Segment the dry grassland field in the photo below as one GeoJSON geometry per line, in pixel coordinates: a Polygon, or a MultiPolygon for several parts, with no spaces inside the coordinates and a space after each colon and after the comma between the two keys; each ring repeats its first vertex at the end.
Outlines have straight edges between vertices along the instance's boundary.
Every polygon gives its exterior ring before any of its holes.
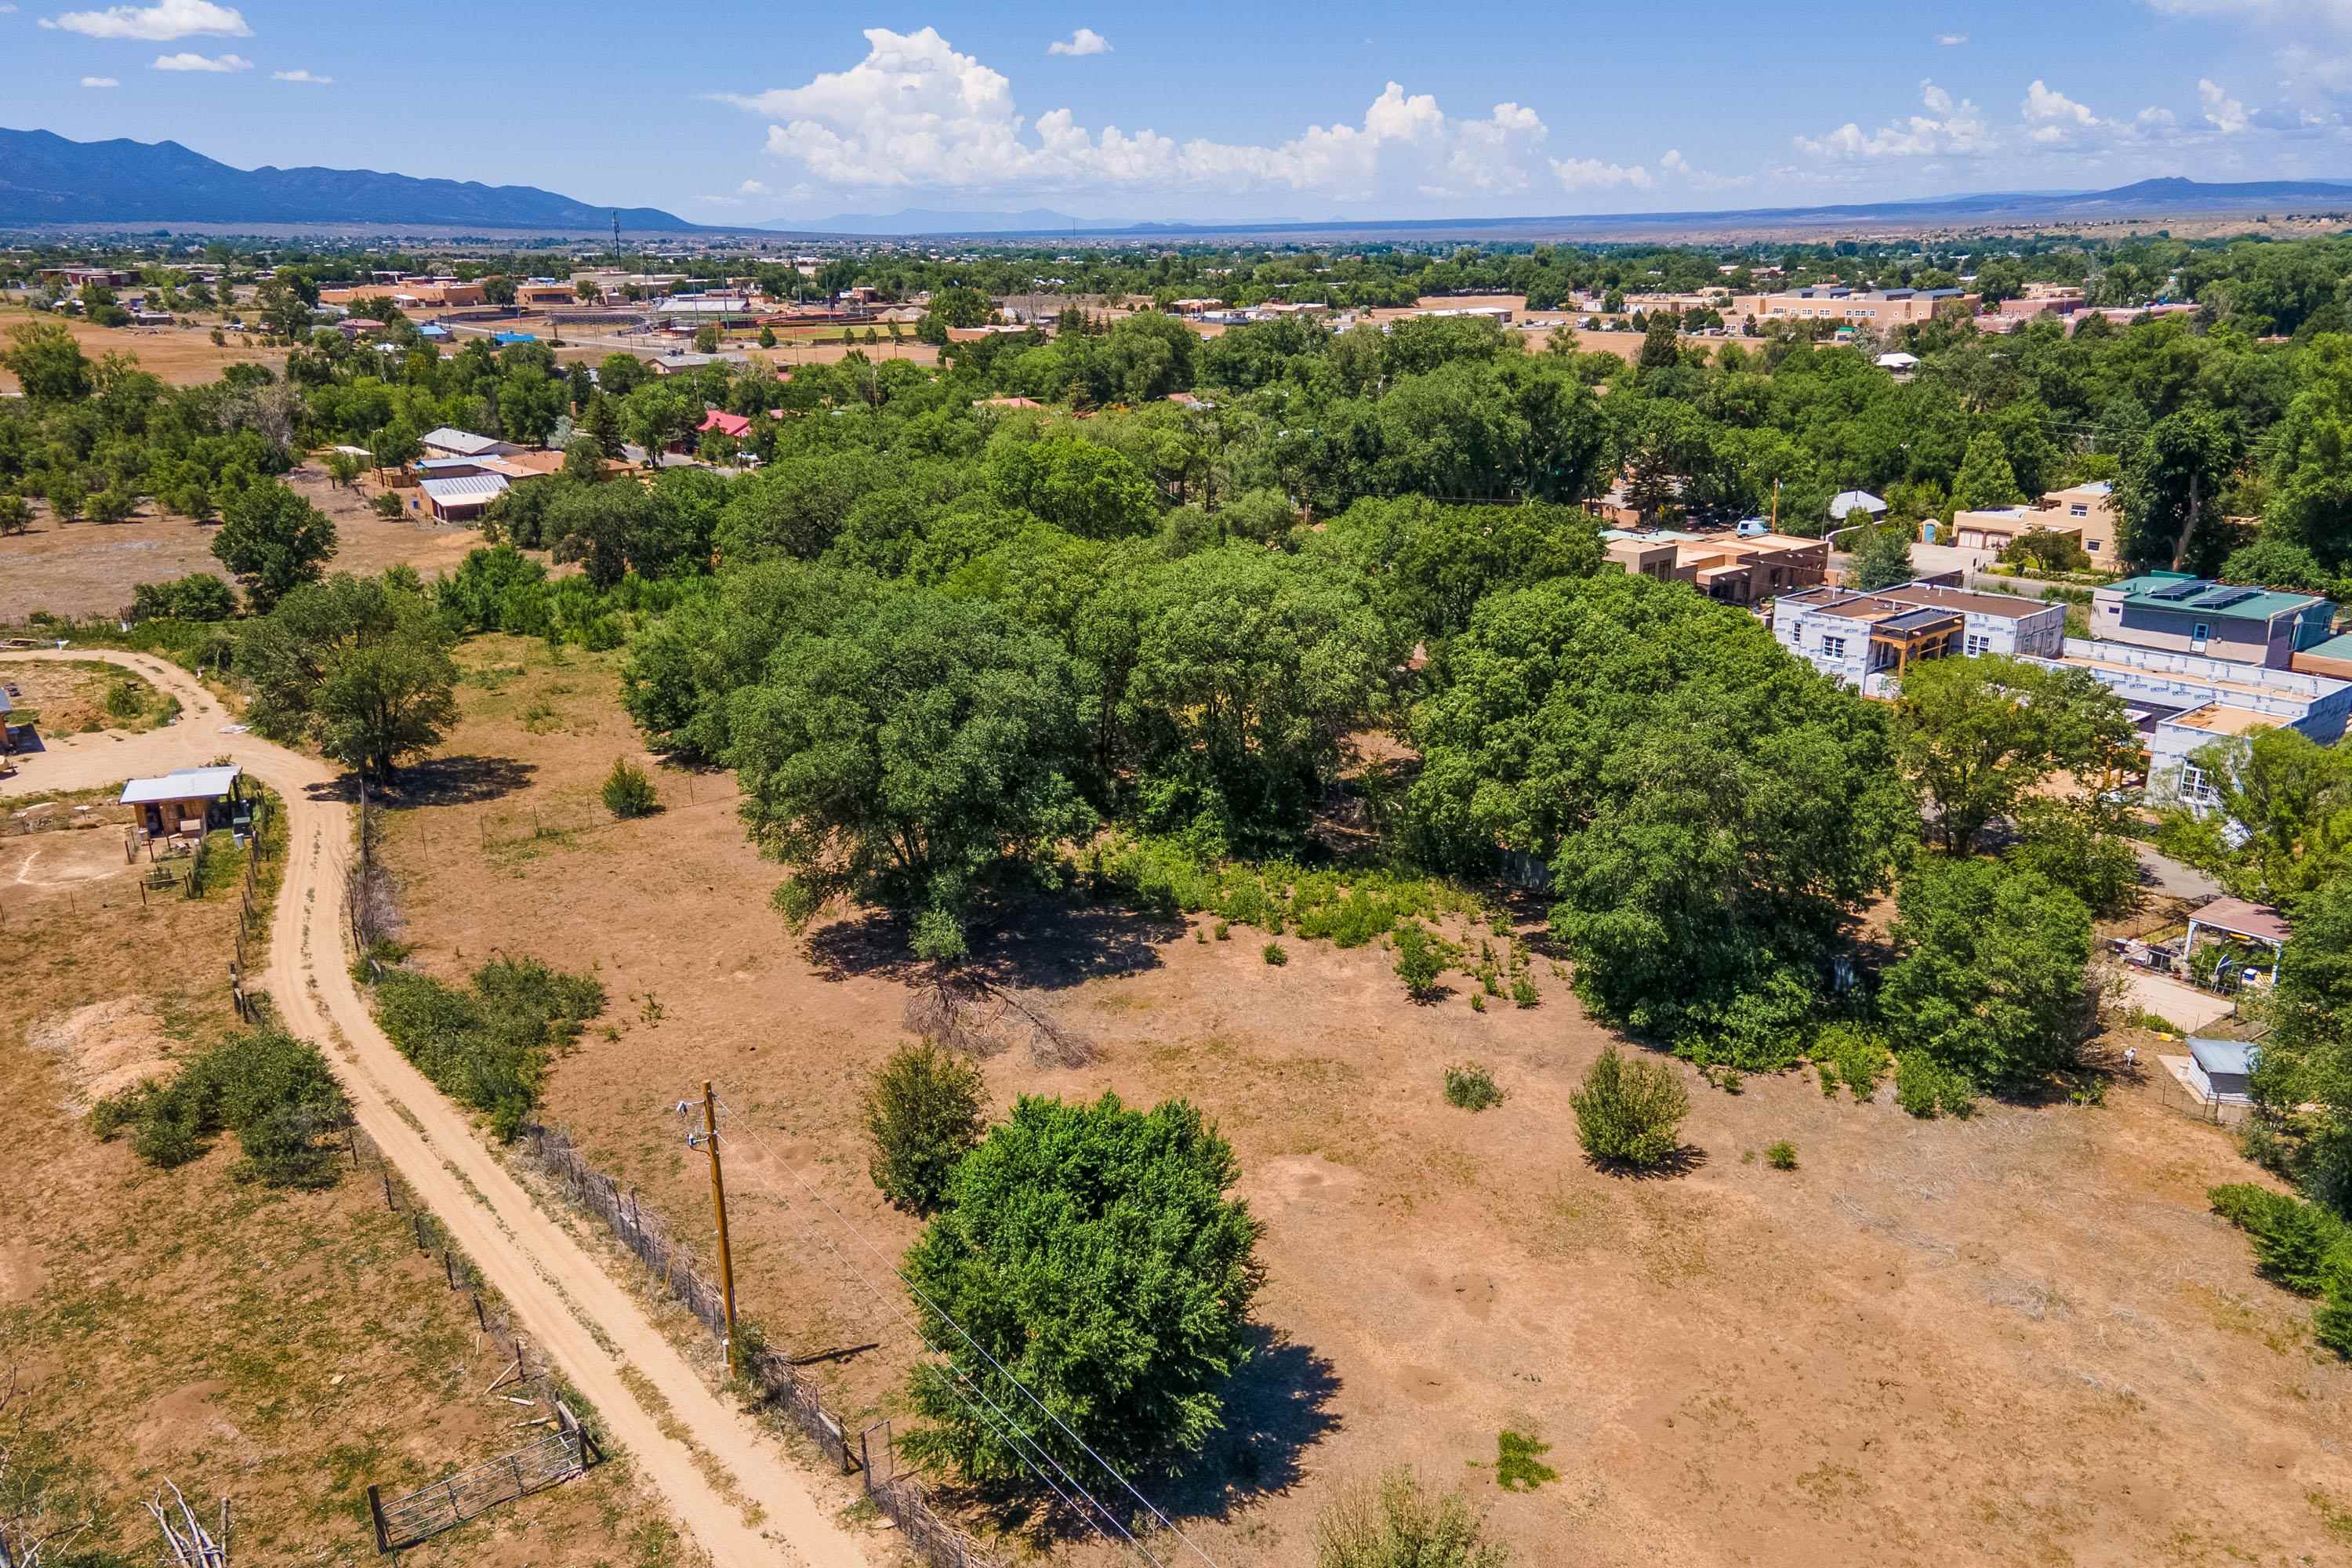
{"type": "MultiPolygon", "coordinates": [[[[1255,931],[1198,942],[1191,922],[1084,905],[1042,907],[984,945],[983,961],[1100,1047],[1089,1066],[1054,1069],[1013,1050],[983,1064],[995,1110],[1023,1093],[1194,1100],[1234,1144],[1244,1194],[1265,1226],[1258,1357],[1231,1391],[1234,1421],[1198,1475],[1163,1489],[1186,1529],[1227,1568],[1308,1563],[1316,1515],[1339,1486],[1407,1463],[1437,1487],[1465,1486],[1528,1564],[2315,1564],[2352,1560],[2352,1369],[2312,1345],[2306,1305],[2256,1278],[2246,1240],[2207,1210],[2210,1184],[2261,1179],[2220,1131],[2163,1110],[2153,1080],[2119,1079],[2104,1106],[1987,1104],[1972,1121],[1913,1121],[1891,1102],[1829,1099],[1804,1071],[1714,1090],[1690,1071],[1689,1167],[1667,1180],[1613,1178],[1580,1158],[1568,1096],[1611,1035],[1588,1020],[1547,958],[1535,963],[1540,1005],[1473,1012],[1465,986],[1425,1007],[1407,1002],[1383,952],[1288,939],[1289,964],[1269,968],[1255,931]],[[1536,1436],[1556,1479],[1506,1492],[1493,1471],[1503,1430],[1536,1436]],[[1441,1098],[1443,1068],[1473,1058],[1488,1066],[1508,1099],[1475,1115],[1441,1098]],[[1761,1158],[1780,1139],[1797,1147],[1793,1171],[1761,1158]]],[[[819,1378],[852,1430],[900,1411],[897,1390],[919,1347],[869,1288],[889,1282],[798,1185],[803,1181],[892,1257],[917,1234],[868,1182],[857,1100],[868,1072],[901,1042],[914,973],[894,936],[852,914],[793,939],[765,902],[782,872],[746,847],[726,775],[655,769],[665,811],[614,824],[595,800],[603,773],[643,746],[614,700],[616,659],[497,637],[466,645],[465,720],[413,786],[425,804],[390,812],[386,840],[416,965],[455,980],[498,950],[598,974],[612,1005],[552,1072],[543,1115],[688,1234],[708,1235],[708,1176],[671,1108],[712,1078],[736,1110],[729,1177],[742,1310],[819,1378]]],[[[1066,1539],[1055,1560],[1094,1565],[1109,1553],[1066,1539]]]]}
{"type": "MultiPolygon", "coordinates": [[[[19,1401],[0,1422],[0,1448],[13,1449],[14,1480],[46,1478],[67,1520],[90,1510],[93,1528],[70,1542],[107,1566],[157,1561],[160,1539],[142,1503],[174,1481],[210,1521],[220,1495],[232,1498],[232,1561],[258,1564],[361,1565],[377,1560],[363,1490],[373,1482],[392,1497],[521,1446],[530,1412],[485,1391],[501,1369],[465,1297],[447,1289],[440,1259],[417,1251],[405,1216],[389,1212],[373,1169],[320,1192],[277,1190],[236,1179],[236,1139],[226,1134],[196,1163],[164,1171],[138,1160],[127,1136],[101,1143],[85,1120],[97,1097],[163,1075],[236,1026],[224,984],[237,914],[233,893],[140,897],[144,861],[128,866],[113,787],[58,799],[31,816],[45,830],[24,833],[26,781],[8,781],[0,837],[0,1097],[8,1107],[6,1177],[0,1181],[0,1391],[16,1376],[19,1401]]],[[[472,1568],[654,1568],[697,1560],[640,1493],[625,1457],[412,1550],[409,1561],[472,1568]]]]}
{"type": "MultiPolygon", "coordinates": [[[[104,328],[79,319],[18,310],[0,310],[0,335],[9,327],[29,320],[61,321],[71,330],[84,353],[94,363],[116,352],[136,356],[141,368],[174,385],[194,385],[217,380],[227,366],[236,363],[260,363],[276,373],[283,369],[287,351],[264,347],[243,334],[227,333],[225,346],[210,342],[211,324],[146,328],[104,328]]],[[[0,394],[15,395],[20,389],[13,375],[0,369],[0,394]]]]}
{"type": "MultiPolygon", "coordinates": [[[[37,503],[33,523],[26,534],[0,538],[0,625],[20,625],[37,610],[68,618],[114,614],[128,605],[132,585],[202,572],[228,575],[211,550],[217,523],[201,524],[166,511],[152,499],[142,500],[134,517],[121,523],[58,522],[45,503],[37,503]]],[[[374,492],[373,479],[364,477],[357,489],[336,487],[315,458],[294,469],[286,481],[334,521],[340,545],[331,569],[369,574],[404,563],[426,576],[456,568],[468,551],[483,542],[478,529],[378,517],[366,504],[374,492]]]]}

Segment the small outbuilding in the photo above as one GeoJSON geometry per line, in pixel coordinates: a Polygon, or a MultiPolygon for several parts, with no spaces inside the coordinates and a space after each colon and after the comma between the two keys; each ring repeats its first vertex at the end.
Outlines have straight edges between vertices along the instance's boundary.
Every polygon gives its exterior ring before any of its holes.
{"type": "Polygon", "coordinates": [[[477,518],[509,489],[509,480],[499,475],[478,473],[462,477],[425,479],[418,485],[424,506],[438,522],[469,521],[477,518]]]}
{"type": "Polygon", "coordinates": [[[2190,1055],[2188,1075],[2190,1084],[2209,1101],[2229,1104],[2247,1104],[2251,1099],[2251,1076],[2259,1060],[2260,1047],[2249,1042],[2191,1036],[2188,1040],[2190,1055]]]}
{"type": "Polygon", "coordinates": [[[1843,522],[1853,512],[1859,510],[1871,519],[1885,514],[1888,509],[1887,503],[1882,499],[1867,491],[1853,489],[1840,492],[1832,499],[1828,509],[1831,518],[1843,522]]]}
{"type": "Polygon", "coordinates": [[[200,838],[206,832],[250,822],[250,809],[240,795],[241,769],[234,764],[178,770],[159,777],[128,781],[120,798],[120,804],[134,808],[141,828],[148,839],[200,838]]]}

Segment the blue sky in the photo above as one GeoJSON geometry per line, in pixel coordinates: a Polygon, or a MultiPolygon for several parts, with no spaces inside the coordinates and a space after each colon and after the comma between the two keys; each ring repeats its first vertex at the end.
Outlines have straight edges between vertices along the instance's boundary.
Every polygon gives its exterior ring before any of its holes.
{"type": "Polygon", "coordinates": [[[146,0],[90,9],[22,0],[0,5],[0,121],[77,138],[172,139],[236,165],[319,163],[540,185],[597,203],[653,205],[709,223],[929,207],[975,211],[1046,206],[1097,220],[1555,214],[1795,205],[1997,189],[2090,188],[2175,173],[2210,180],[2352,176],[2352,0],[1933,0],[1926,6],[1825,3],[1790,12],[1717,4],[1273,6],[1210,3],[1143,11],[946,1],[846,13],[717,0],[677,8],[583,0],[362,11],[255,0],[146,0]]]}

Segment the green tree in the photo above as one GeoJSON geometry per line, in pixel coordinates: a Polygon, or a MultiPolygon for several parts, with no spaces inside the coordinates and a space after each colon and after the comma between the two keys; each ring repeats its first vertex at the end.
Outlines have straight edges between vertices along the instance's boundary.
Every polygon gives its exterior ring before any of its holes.
{"type": "Polygon", "coordinates": [[[1845,580],[1847,585],[1867,593],[1911,582],[1917,574],[1911,560],[1909,529],[1878,527],[1863,530],[1853,548],[1853,557],[1845,580]]]}
{"type": "Polygon", "coordinates": [[[2267,477],[2271,486],[2262,542],[2300,546],[2329,569],[2339,572],[2352,566],[2352,336],[2331,331],[2315,336],[2300,359],[2296,392],[2275,432],[2267,477]]]}
{"type": "Polygon", "coordinates": [[[986,324],[993,313],[993,307],[987,295],[969,287],[955,285],[935,291],[929,315],[943,328],[971,328],[986,324]]]}
{"type": "Polygon", "coordinates": [[[1150,531],[1157,516],[1156,494],[1150,480],[1127,456],[1110,447],[1074,437],[1056,436],[1033,441],[1001,437],[992,445],[983,464],[984,479],[991,495],[1004,506],[1023,510],[1080,537],[1105,539],[1150,531]]]}
{"type": "Polygon", "coordinates": [[[2013,472],[2006,446],[1999,435],[1988,430],[1970,438],[1951,490],[1955,509],[1983,510],[2016,505],[2025,499],[2013,472]]]}
{"type": "Polygon", "coordinates": [[[250,679],[256,695],[247,714],[257,731],[280,742],[312,742],[326,755],[371,777],[388,780],[402,759],[434,746],[457,717],[455,666],[448,654],[449,635],[421,595],[380,579],[341,575],[295,588],[247,630],[237,653],[237,669],[250,679]]]}
{"type": "Polygon", "coordinates": [[[696,352],[706,354],[717,353],[723,340],[723,330],[715,322],[705,322],[697,328],[693,340],[696,352]]]}
{"type": "Polygon", "coordinates": [[[2157,422],[2126,453],[2115,489],[2122,524],[2118,544],[2124,558],[2137,564],[2162,563],[2177,570],[2196,556],[2199,528],[2205,522],[2237,461],[2237,445],[2218,415],[2200,409],[2174,413],[2157,422]]]}
{"type": "Polygon", "coordinates": [[[2307,1190],[2339,1214],[2352,1214],[2352,877],[2335,881],[2300,902],[2291,938],[2282,953],[2268,1015],[2273,1026],[2256,1060],[2252,1090],[2270,1118],[2303,1132],[2309,1147],[2302,1173],[2307,1190]],[[2307,1118],[2304,1107],[2317,1108],[2307,1118]]]}
{"type": "Polygon", "coordinates": [[[1260,1279],[1254,1251],[1262,1228],[1243,1201],[1224,1195],[1238,1175],[1230,1148],[1193,1107],[1178,1100],[1139,1113],[1108,1094],[1091,1105],[1029,1096],[954,1168],[944,1208],[908,1255],[906,1270],[931,1345],[943,1347],[946,1360],[919,1368],[910,1390],[913,1405],[934,1424],[907,1443],[919,1458],[945,1461],[974,1481],[1025,1480],[1031,1461],[1022,1448],[1042,1451],[1076,1475],[1099,1473],[1089,1451],[1123,1470],[1160,1469],[1198,1455],[1224,1426],[1221,1383],[1248,1357],[1247,1316],[1260,1279]],[[1007,1415],[982,1418],[973,1390],[1007,1415]],[[1018,1447],[999,1428],[1007,1421],[1023,1435],[1018,1447]],[[1055,1418],[1049,1423],[1011,1379],[1055,1418]]]}
{"type": "Polygon", "coordinates": [[[2048,668],[2025,660],[1990,655],[1935,660],[1911,665],[1903,678],[1895,729],[1897,756],[1905,773],[1921,789],[1933,807],[1935,831],[1948,853],[1969,855],[1987,825],[2011,812],[2036,785],[2062,769],[2092,775],[2111,758],[2133,749],[2134,729],[2119,700],[2082,670],[2048,668]]]}
{"type": "Polygon", "coordinates": [[[1900,958],[1883,975],[1879,1006],[1899,1050],[1917,1049],[1980,1087],[2021,1087],[2074,1063],[2079,1047],[2095,1024],[2095,995],[2085,975],[2092,941],[2089,911],[2076,897],[2032,871],[1996,861],[1928,858],[1913,867],[1898,891],[1898,915],[1890,934],[1900,958]]]}
{"type": "Polygon", "coordinates": [[[0,366],[16,377],[26,399],[35,405],[80,402],[90,395],[95,385],[92,369],[69,328],[60,321],[30,321],[9,328],[7,350],[0,351],[0,366]]]}
{"type": "Polygon", "coordinates": [[[2177,803],[2164,810],[2159,843],[2166,851],[2216,876],[2237,896],[2291,907],[2304,896],[2352,874],[2352,752],[2340,746],[2324,746],[2294,730],[2263,727],[2241,737],[2210,743],[2189,756],[2210,794],[2204,809],[2195,812],[2177,803]]]}
{"type": "Polygon", "coordinates": [[[926,1040],[901,1047],[874,1071],[862,1100],[869,1144],[869,1173],[877,1189],[895,1205],[928,1216],[945,1203],[956,1165],[980,1142],[984,1130],[984,1080],[970,1064],[926,1040]]]}
{"type": "Polygon", "coordinates": [[[1423,856],[1474,875],[1492,875],[1503,852],[1549,862],[1556,899],[1551,928],[1576,961],[1578,993],[1605,1018],[1670,1041],[1692,1055],[1752,1068],[1793,1060],[1799,1034],[1849,920],[1886,879],[1895,846],[1915,828],[1916,811],[1893,763],[1880,713],[1790,658],[1750,614],[1651,579],[1605,573],[1488,597],[1432,669],[1435,689],[1416,711],[1412,732],[1424,763],[1406,800],[1413,842],[1423,856]]]}
{"type": "Polygon", "coordinates": [[[1095,820],[1071,779],[1082,736],[1075,670],[1052,639],[1015,627],[994,607],[909,590],[884,601],[870,617],[827,633],[786,637],[768,662],[768,678],[733,700],[729,759],[741,774],[745,818],[762,850],[796,865],[795,882],[813,892],[840,888],[908,914],[932,913],[961,922],[985,876],[1006,860],[1037,860],[1095,820]]]}
{"type": "Polygon", "coordinates": [[[338,545],[336,527],[330,519],[284,483],[272,479],[250,485],[224,507],[224,521],[213,541],[212,552],[243,585],[255,611],[265,614],[292,589],[318,581],[338,545]]]}

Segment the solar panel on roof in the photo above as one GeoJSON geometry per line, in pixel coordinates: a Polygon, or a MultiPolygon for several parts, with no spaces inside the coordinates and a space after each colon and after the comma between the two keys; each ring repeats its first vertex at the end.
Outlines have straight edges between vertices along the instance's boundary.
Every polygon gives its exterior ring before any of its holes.
{"type": "Polygon", "coordinates": [[[2215,585],[2208,580],[2190,579],[2169,584],[2148,595],[2150,598],[2167,601],[2179,601],[2203,593],[2215,585]]]}
{"type": "Polygon", "coordinates": [[[2236,587],[2227,589],[2217,597],[2201,601],[2197,607],[2207,610],[2213,610],[2231,606],[2257,596],[2263,590],[2250,587],[2236,587]]]}

